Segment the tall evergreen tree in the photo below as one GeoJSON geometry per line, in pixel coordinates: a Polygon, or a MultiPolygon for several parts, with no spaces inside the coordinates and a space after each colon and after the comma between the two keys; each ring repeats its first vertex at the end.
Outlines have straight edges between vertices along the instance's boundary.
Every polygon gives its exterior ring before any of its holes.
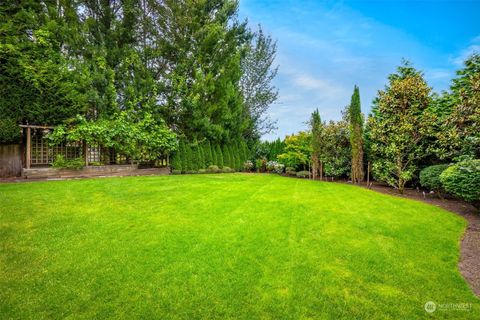
{"type": "Polygon", "coordinates": [[[229,167],[231,167],[231,157],[228,146],[227,145],[223,145],[222,147],[222,151],[223,159],[224,166],[229,167]]]}
{"type": "Polygon", "coordinates": [[[389,76],[389,83],[384,90],[380,90],[368,122],[369,130],[369,143],[373,161],[372,171],[375,176],[396,188],[403,194],[406,183],[412,179],[418,170],[419,161],[426,156],[427,144],[426,136],[429,131],[429,122],[425,120],[427,109],[430,103],[430,88],[423,78],[423,74],[415,69],[409,63],[404,62],[397,72],[389,76]]]}
{"type": "Polygon", "coordinates": [[[311,143],[312,145],[312,151],[311,156],[313,179],[316,179],[318,173],[320,173],[320,178],[323,178],[323,169],[321,165],[322,139],[322,124],[318,109],[316,109],[311,116],[310,124],[312,135],[311,143]]]}
{"type": "Polygon", "coordinates": [[[353,183],[358,183],[364,180],[364,167],[363,163],[364,151],[363,120],[361,110],[359,89],[356,85],[354,88],[354,92],[351,99],[351,103],[348,109],[349,130],[352,155],[351,166],[351,178],[353,183]]]}
{"type": "Polygon", "coordinates": [[[198,148],[199,156],[199,169],[204,169],[206,168],[205,161],[205,155],[203,146],[199,144],[197,148],[198,148]]]}
{"type": "Polygon", "coordinates": [[[211,145],[209,140],[208,140],[202,145],[204,146],[205,162],[205,166],[207,167],[214,164],[211,145]]]}
{"type": "Polygon", "coordinates": [[[270,107],[278,98],[278,91],[272,83],[278,71],[278,67],[274,66],[274,62],[277,48],[276,42],[270,37],[265,35],[260,25],[258,30],[252,33],[252,37],[246,48],[246,52],[242,58],[241,62],[242,70],[242,76],[240,82],[240,87],[242,92],[245,105],[251,121],[250,126],[247,131],[247,139],[252,140],[258,140],[264,134],[271,132],[275,127],[275,123],[268,117],[267,112],[270,107]]]}
{"type": "Polygon", "coordinates": [[[221,168],[225,167],[224,166],[224,158],[222,152],[222,150],[218,144],[215,147],[215,151],[217,158],[217,165],[221,168]]]}
{"type": "Polygon", "coordinates": [[[194,169],[193,160],[193,155],[191,146],[187,143],[185,143],[185,171],[191,171],[196,169],[194,169]]]}

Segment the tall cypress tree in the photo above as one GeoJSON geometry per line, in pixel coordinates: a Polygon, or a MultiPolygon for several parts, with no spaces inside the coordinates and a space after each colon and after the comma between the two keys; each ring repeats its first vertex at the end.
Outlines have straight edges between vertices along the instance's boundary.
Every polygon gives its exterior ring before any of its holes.
{"type": "Polygon", "coordinates": [[[207,140],[203,145],[204,150],[205,162],[205,167],[207,167],[214,164],[213,157],[212,153],[211,146],[210,142],[207,140]]]}
{"type": "Polygon", "coordinates": [[[211,145],[212,155],[212,164],[215,165],[219,166],[219,162],[217,150],[215,145],[211,145]]]}
{"type": "Polygon", "coordinates": [[[231,159],[230,154],[228,150],[228,146],[224,145],[223,145],[222,149],[223,159],[224,166],[229,167],[231,167],[231,159]]]}
{"type": "Polygon", "coordinates": [[[182,138],[180,141],[180,145],[178,147],[178,154],[180,162],[182,172],[185,172],[187,169],[188,164],[187,161],[187,157],[186,153],[187,151],[185,148],[185,142],[182,138]]]}
{"type": "Polygon", "coordinates": [[[221,168],[223,168],[224,164],[224,158],[222,152],[222,150],[218,144],[215,147],[216,154],[217,158],[217,165],[221,168]]]}
{"type": "Polygon", "coordinates": [[[199,169],[203,169],[206,168],[205,161],[205,155],[203,145],[198,145],[199,159],[199,166],[198,164],[199,169]]]}
{"type": "Polygon", "coordinates": [[[348,109],[348,115],[350,134],[350,140],[352,153],[351,178],[353,183],[358,183],[364,180],[364,175],[363,160],[364,148],[363,125],[363,118],[361,112],[360,97],[359,92],[359,88],[355,85],[353,94],[351,99],[351,103],[348,109]]]}
{"type": "Polygon", "coordinates": [[[185,171],[190,171],[195,169],[193,169],[192,160],[192,150],[189,144],[187,143],[185,143],[185,171]]]}
{"type": "Polygon", "coordinates": [[[322,145],[321,136],[322,126],[321,119],[317,108],[311,115],[310,125],[312,133],[311,146],[312,144],[312,155],[311,153],[312,167],[313,179],[317,178],[316,177],[319,171],[321,180],[323,176],[323,169],[321,163],[321,149],[322,145]]]}

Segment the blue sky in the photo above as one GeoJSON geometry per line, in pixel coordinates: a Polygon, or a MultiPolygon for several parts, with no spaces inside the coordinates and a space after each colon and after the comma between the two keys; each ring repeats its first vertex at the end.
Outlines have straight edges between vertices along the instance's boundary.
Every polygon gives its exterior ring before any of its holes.
{"type": "Polygon", "coordinates": [[[370,110],[371,102],[379,89],[384,87],[388,74],[393,73],[403,57],[410,60],[418,69],[422,70],[429,85],[437,92],[448,89],[450,81],[466,56],[475,51],[480,52],[480,1],[336,1],[290,0],[240,0],[240,18],[247,18],[251,26],[261,25],[266,32],[278,41],[277,63],[280,67],[275,83],[280,93],[279,101],[271,107],[270,116],[277,121],[278,130],[264,137],[268,140],[305,129],[305,123],[314,109],[318,108],[323,120],[337,120],[341,118],[341,110],[349,103],[354,84],[359,85],[363,112],[367,114],[370,110]]]}

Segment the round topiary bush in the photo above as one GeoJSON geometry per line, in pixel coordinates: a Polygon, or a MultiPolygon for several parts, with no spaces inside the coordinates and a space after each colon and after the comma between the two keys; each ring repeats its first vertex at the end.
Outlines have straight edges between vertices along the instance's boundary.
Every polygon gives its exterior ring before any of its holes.
{"type": "Polygon", "coordinates": [[[300,172],[296,172],[296,176],[300,178],[305,178],[309,177],[309,171],[298,171],[300,172]]]}
{"type": "Polygon", "coordinates": [[[469,160],[463,161],[451,166],[442,172],[440,177],[443,187],[447,192],[457,196],[473,204],[476,208],[480,208],[480,160],[469,160]]]}
{"type": "Polygon", "coordinates": [[[427,189],[436,191],[440,196],[444,191],[442,183],[440,179],[440,174],[450,166],[446,164],[442,164],[440,165],[435,165],[424,168],[420,173],[420,183],[422,187],[427,189]]]}
{"type": "Polygon", "coordinates": [[[285,173],[288,175],[292,175],[292,176],[296,175],[296,169],[292,167],[288,167],[285,169],[285,173]]]}
{"type": "Polygon", "coordinates": [[[207,172],[210,173],[217,173],[221,172],[221,171],[217,165],[211,165],[207,168],[207,172]]]}

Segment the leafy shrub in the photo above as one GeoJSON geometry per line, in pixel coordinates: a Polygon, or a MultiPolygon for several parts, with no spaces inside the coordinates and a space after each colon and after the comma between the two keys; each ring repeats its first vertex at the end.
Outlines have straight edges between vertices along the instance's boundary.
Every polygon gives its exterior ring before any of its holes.
{"type": "Polygon", "coordinates": [[[205,169],[199,169],[198,172],[199,174],[203,174],[207,173],[207,170],[205,169]]]}
{"type": "Polygon", "coordinates": [[[69,169],[79,169],[83,168],[85,164],[83,159],[82,158],[78,158],[70,160],[66,160],[63,155],[59,154],[58,154],[52,164],[52,167],[62,169],[62,168],[69,169]]]}
{"type": "Polygon", "coordinates": [[[207,172],[212,173],[217,173],[221,172],[221,171],[217,165],[211,165],[207,168],[207,172]]]}
{"type": "Polygon", "coordinates": [[[172,174],[177,175],[178,175],[182,173],[181,170],[172,170],[172,174]]]}
{"type": "Polygon", "coordinates": [[[449,167],[442,172],[440,176],[441,181],[445,190],[450,193],[472,203],[475,207],[480,208],[480,160],[469,160],[463,161],[449,167]]]}
{"type": "Polygon", "coordinates": [[[421,186],[430,190],[433,190],[440,194],[444,191],[442,183],[440,180],[440,174],[450,166],[446,164],[440,165],[435,165],[424,168],[420,173],[420,182],[421,186]]]}
{"type": "Polygon", "coordinates": [[[199,172],[196,170],[188,170],[184,172],[187,174],[196,174],[199,172]]]}
{"type": "Polygon", "coordinates": [[[257,159],[255,162],[255,166],[257,170],[257,171],[262,172],[264,172],[266,169],[266,160],[264,159],[257,159]]]}
{"type": "Polygon", "coordinates": [[[249,160],[245,161],[243,165],[244,169],[244,170],[248,172],[253,170],[254,166],[253,162],[249,160]]]}
{"type": "Polygon", "coordinates": [[[17,143],[20,141],[21,135],[21,130],[18,125],[14,120],[7,118],[3,118],[5,119],[0,119],[0,144],[12,144],[17,143]]]}
{"type": "Polygon", "coordinates": [[[98,161],[92,161],[94,162],[89,162],[89,165],[92,166],[102,166],[106,165],[102,162],[98,161]]]}
{"type": "Polygon", "coordinates": [[[225,173],[231,173],[235,172],[235,170],[229,167],[224,166],[222,169],[222,172],[225,173]]]}
{"type": "Polygon", "coordinates": [[[296,172],[296,176],[300,178],[305,178],[309,177],[309,171],[298,171],[300,172],[296,172]]]}
{"type": "Polygon", "coordinates": [[[296,174],[296,169],[292,167],[287,167],[285,170],[285,171],[287,175],[291,175],[295,176],[296,174]]]}

